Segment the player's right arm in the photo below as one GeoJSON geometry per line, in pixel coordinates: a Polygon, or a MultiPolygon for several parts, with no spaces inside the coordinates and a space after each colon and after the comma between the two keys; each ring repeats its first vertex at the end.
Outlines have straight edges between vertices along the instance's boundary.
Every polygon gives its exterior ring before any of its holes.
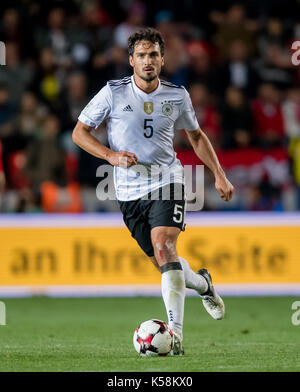
{"type": "Polygon", "coordinates": [[[78,120],[78,121],[73,131],[72,136],[73,142],[86,151],[92,155],[99,158],[107,160],[111,165],[116,166],[125,167],[129,167],[137,164],[137,158],[135,154],[127,151],[122,151],[116,152],[112,150],[105,146],[96,139],[91,133],[94,128],[85,124],[78,120]]]}
{"type": "Polygon", "coordinates": [[[97,128],[102,122],[110,116],[112,109],[112,93],[108,84],[100,90],[82,111],[78,119],[78,121],[73,131],[72,138],[75,144],[96,157],[107,160],[112,165],[126,168],[137,164],[137,158],[134,153],[126,151],[114,151],[100,143],[91,133],[92,130],[97,128]]]}

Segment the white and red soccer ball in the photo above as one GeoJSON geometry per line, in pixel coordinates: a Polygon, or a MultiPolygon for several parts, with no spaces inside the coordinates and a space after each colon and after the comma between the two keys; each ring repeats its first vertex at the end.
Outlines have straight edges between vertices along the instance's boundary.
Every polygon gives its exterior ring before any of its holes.
{"type": "Polygon", "coordinates": [[[166,356],[172,350],[173,344],[173,333],[168,324],[163,321],[155,319],[151,319],[144,322],[139,325],[136,329],[134,333],[133,339],[133,343],[136,351],[142,356],[166,356]]]}

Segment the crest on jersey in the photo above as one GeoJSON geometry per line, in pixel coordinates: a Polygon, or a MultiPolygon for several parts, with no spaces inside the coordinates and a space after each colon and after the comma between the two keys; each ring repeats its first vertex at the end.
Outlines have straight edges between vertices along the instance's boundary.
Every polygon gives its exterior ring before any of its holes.
{"type": "Polygon", "coordinates": [[[148,115],[152,114],[154,108],[153,106],[153,102],[144,102],[144,110],[148,115]]]}
{"type": "Polygon", "coordinates": [[[172,115],[173,111],[173,107],[171,103],[164,103],[162,107],[162,111],[164,115],[168,116],[172,115]]]}

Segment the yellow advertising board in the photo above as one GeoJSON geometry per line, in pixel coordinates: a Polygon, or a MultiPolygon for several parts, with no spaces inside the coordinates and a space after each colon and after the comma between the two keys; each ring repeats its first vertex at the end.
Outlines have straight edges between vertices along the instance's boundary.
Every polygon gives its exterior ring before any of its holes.
{"type": "MultiPolygon", "coordinates": [[[[125,227],[79,227],[75,228],[37,227],[0,227],[1,244],[0,251],[0,286],[37,285],[107,285],[160,284],[160,275],[140,249],[125,227]]],[[[190,226],[180,236],[178,242],[178,254],[187,259],[194,270],[205,267],[210,270],[216,283],[300,283],[300,226],[218,226],[190,226]]]]}

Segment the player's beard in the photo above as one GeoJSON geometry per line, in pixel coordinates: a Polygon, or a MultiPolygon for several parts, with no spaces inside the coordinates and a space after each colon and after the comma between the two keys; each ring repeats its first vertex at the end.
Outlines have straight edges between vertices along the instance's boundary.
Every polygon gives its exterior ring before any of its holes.
{"type": "Polygon", "coordinates": [[[150,82],[156,79],[157,77],[156,73],[155,75],[150,76],[152,75],[146,76],[140,75],[140,78],[145,81],[148,82],[150,82]]]}
{"type": "Polygon", "coordinates": [[[159,72],[156,73],[154,69],[153,71],[153,74],[147,75],[149,76],[144,76],[142,73],[138,74],[139,77],[146,82],[150,83],[151,82],[157,78],[158,78],[159,72]]]}

